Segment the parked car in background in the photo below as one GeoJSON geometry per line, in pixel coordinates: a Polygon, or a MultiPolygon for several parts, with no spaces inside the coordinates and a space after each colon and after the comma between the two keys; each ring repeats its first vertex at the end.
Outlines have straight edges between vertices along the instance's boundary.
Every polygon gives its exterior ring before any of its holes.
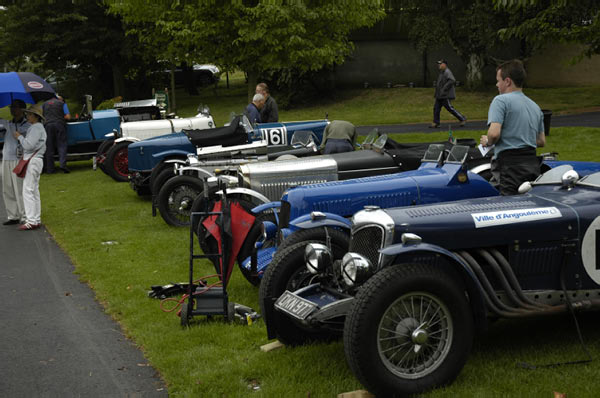
{"type": "MultiPolygon", "coordinates": [[[[467,360],[475,334],[489,327],[488,317],[517,319],[584,310],[600,310],[600,273],[598,269],[598,239],[600,228],[600,172],[581,177],[567,164],[545,172],[533,184],[525,183],[520,190],[522,195],[470,199],[440,204],[388,209],[371,207],[357,213],[352,217],[352,232],[348,252],[340,259],[336,259],[327,244],[311,243],[305,249],[306,262],[304,271],[296,273],[296,280],[304,279],[299,288],[286,290],[278,297],[261,296],[261,304],[271,336],[287,336],[293,344],[328,338],[333,334],[343,333],[346,358],[354,374],[369,391],[382,396],[414,394],[453,382],[467,360]]],[[[266,274],[260,288],[275,281],[266,274]]],[[[267,272],[275,278],[280,271],[271,266],[267,272]]]]}
{"type": "MultiPolygon", "coordinates": [[[[131,115],[127,115],[127,122],[122,123],[117,131],[111,136],[112,140],[99,149],[94,160],[94,167],[98,166],[104,172],[118,182],[125,182],[129,180],[128,148],[130,144],[154,137],[178,133],[183,130],[194,129],[211,129],[215,127],[214,121],[207,106],[200,105],[196,116],[188,118],[181,118],[171,115],[165,119],[161,119],[160,114],[151,113],[131,115]]],[[[149,108],[158,111],[155,99],[149,108]]],[[[115,107],[124,105],[128,103],[118,103],[115,107]]]]}
{"type": "MultiPolygon", "coordinates": [[[[265,145],[266,153],[273,153],[291,149],[292,137],[296,131],[308,131],[313,133],[316,145],[320,145],[323,131],[328,123],[328,120],[268,123],[253,125],[244,117],[237,116],[226,126],[218,128],[213,131],[201,131],[163,135],[131,144],[128,149],[128,164],[130,176],[130,183],[133,189],[141,194],[158,193],[153,184],[159,175],[168,176],[173,176],[174,164],[185,165],[188,155],[199,156],[199,160],[216,160],[229,158],[244,159],[246,148],[227,148],[236,145],[244,145],[256,142],[258,146],[265,145]],[[229,143],[222,142],[224,136],[231,140],[232,135],[240,136],[229,143]],[[164,173],[165,169],[171,172],[164,173]],[[209,140],[203,139],[205,135],[209,140]]],[[[167,179],[161,178],[158,189],[167,179]]],[[[248,158],[252,158],[255,154],[248,154],[248,158]]]]}

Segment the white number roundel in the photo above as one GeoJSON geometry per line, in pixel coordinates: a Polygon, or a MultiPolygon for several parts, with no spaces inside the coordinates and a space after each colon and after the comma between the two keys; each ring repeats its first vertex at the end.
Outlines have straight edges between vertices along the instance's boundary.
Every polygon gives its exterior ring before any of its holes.
{"type": "Polygon", "coordinates": [[[600,257],[599,253],[600,249],[600,217],[598,215],[590,225],[585,233],[581,248],[582,252],[581,253],[583,264],[586,271],[590,278],[595,282],[600,285],[600,257]]]}

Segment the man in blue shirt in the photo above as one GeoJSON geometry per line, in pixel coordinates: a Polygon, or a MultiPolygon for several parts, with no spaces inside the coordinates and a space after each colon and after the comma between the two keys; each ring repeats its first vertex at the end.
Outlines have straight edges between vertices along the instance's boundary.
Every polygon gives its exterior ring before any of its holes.
{"type": "Polygon", "coordinates": [[[496,77],[499,95],[494,98],[490,106],[488,114],[488,134],[481,137],[480,142],[483,146],[494,146],[494,156],[492,160],[492,171],[493,177],[491,183],[497,186],[502,195],[513,195],[518,193],[518,188],[522,182],[534,180],[540,173],[540,162],[536,155],[536,147],[543,147],[545,143],[545,137],[543,121],[543,114],[539,106],[522,92],[522,88],[526,73],[522,62],[518,60],[512,60],[498,66],[496,77]]]}
{"type": "Polygon", "coordinates": [[[252,101],[246,108],[245,113],[249,120],[253,124],[258,123],[262,123],[260,111],[265,103],[265,97],[261,94],[255,94],[252,101]]]}

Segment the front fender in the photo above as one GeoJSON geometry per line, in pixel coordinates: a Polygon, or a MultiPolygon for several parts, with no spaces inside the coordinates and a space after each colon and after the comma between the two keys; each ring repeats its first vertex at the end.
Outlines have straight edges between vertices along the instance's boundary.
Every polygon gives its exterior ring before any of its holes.
{"type": "MultiPolygon", "coordinates": [[[[226,190],[228,196],[233,195],[246,195],[257,199],[263,203],[267,203],[272,201],[265,196],[256,191],[246,188],[232,188],[226,190]]],[[[223,195],[223,191],[221,190],[216,193],[219,195],[223,195]]]]}
{"type": "Polygon", "coordinates": [[[200,178],[209,177],[213,177],[214,175],[213,173],[209,171],[202,168],[191,166],[185,166],[181,167],[177,167],[177,173],[179,173],[179,175],[182,175],[184,171],[190,171],[198,173],[198,177],[200,178]]]}
{"type": "Polygon", "coordinates": [[[252,211],[253,213],[257,214],[266,210],[277,208],[281,208],[281,201],[274,201],[262,204],[261,204],[253,208],[252,211]]]}
{"type": "Polygon", "coordinates": [[[142,141],[138,138],[134,137],[121,137],[117,139],[116,138],[115,143],[117,143],[127,141],[133,143],[133,142],[137,142],[142,141]]]}
{"type": "Polygon", "coordinates": [[[186,163],[186,161],[185,160],[177,159],[168,159],[163,162],[166,164],[181,164],[185,165],[186,163]]]}
{"type": "Polygon", "coordinates": [[[469,266],[459,257],[455,254],[439,246],[427,243],[419,243],[415,244],[401,244],[391,245],[379,251],[387,257],[386,264],[395,264],[403,262],[398,258],[406,254],[429,253],[444,256],[449,262],[459,273],[465,283],[468,294],[471,307],[473,311],[475,321],[479,329],[484,329],[487,325],[487,312],[484,297],[484,292],[477,278],[469,266]]]}
{"type": "Polygon", "coordinates": [[[152,155],[154,157],[152,158],[157,158],[162,159],[167,157],[174,156],[187,157],[187,156],[190,152],[182,150],[165,150],[167,151],[158,152],[152,155]]]}
{"type": "Polygon", "coordinates": [[[344,229],[351,229],[352,224],[350,220],[343,217],[337,214],[331,213],[322,213],[326,216],[321,218],[316,219],[312,220],[311,214],[305,214],[289,222],[289,227],[292,229],[307,229],[327,226],[334,227],[338,227],[344,229]]]}

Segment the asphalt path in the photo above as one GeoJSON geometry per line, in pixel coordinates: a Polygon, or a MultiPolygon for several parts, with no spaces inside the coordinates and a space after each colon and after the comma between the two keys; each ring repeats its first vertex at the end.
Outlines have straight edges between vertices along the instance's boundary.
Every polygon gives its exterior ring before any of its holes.
{"type": "MultiPolygon", "coordinates": [[[[95,301],[93,291],[73,274],[74,268],[68,257],[60,249],[49,233],[43,228],[33,231],[18,231],[14,225],[4,226],[0,225],[0,397],[168,397],[167,390],[154,368],[150,366],[139,349],[124,336],[118,324],[105,314],[101,306],[95,301]]],[[[6,214],[3,199],[0,194],[0,221],[5,222],[6,214]]]]}
{"type": "MultiPolygon", "coordinates": [[[[441,123],[440,128],[429,128],[430,123],[407,124],[385,125],[357,126],[358,135],[366,135],[376,127],[380,133],[393,134],[415,132],[430,132],[448,131],[450,127],[453,131],[474,130],[487,130],[487,121],[483,120],[468,121],[464,127],[459,127],[459,122],[455,120],[450,122],[446,121],[441,123]]],[[[600,112],[586,112],[586,113],[563,115],[552,115],[551,121],[550,136],[552,132],[552,127],[600,127],[600,112]]]]}

